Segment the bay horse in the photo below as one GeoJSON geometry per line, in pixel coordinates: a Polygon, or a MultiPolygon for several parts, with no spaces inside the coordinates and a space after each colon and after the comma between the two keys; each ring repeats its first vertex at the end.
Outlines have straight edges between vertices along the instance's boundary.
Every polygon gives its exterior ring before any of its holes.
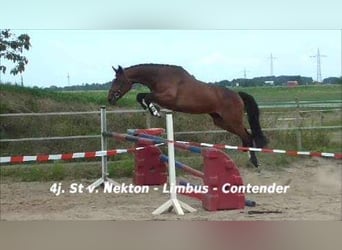
{"type": "MultiPolygon", "coordinates": [[[[139,93],[136,97],[137,101],[144,109],[148,109],[153,116],[160,117],[159,107],[153,104],[157,104],[163,107],[175,111],[193,114],[209,114],[212,118],[215,125],[240,137],[244,147],[255,147],[262,148],[268,143],[262,131],[259,121],[259,111],[258,106],[254,98],[249,94],[242,92],[237,93],[227,88],[205,83],[198,80],[181,67],[179,66],[159,64],[140,64],[125,68],[120,66],[116,69],[112,67],[116,74],[115,78],[112,82],[112,86],[108,93],[108,100],[110,104],[115,105],[117,101],[129,91],[134,83],[139,83],[148,87],[151,92],[147,93],[139,93]],[[245,109],[246,111],[251,130],[251,135],[243,125],[243,119],[245,109]]],[[[250,160],[255,167],[258,167],[258,162],[254,151],[249,152],[250,160]]]]}

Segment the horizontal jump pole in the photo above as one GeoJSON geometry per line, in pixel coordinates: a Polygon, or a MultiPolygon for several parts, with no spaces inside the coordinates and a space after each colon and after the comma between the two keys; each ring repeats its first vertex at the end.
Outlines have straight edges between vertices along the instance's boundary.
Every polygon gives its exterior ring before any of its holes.
{"type": "MultiPolygon", "coordinates": [[[[318,157],[327,158],[342,159],[342,153],[317,152],[304,151],[288,150],[279,149],[261,148],[250,147],[234,146],[222,144],[200,143],[196,142],[180,141],[174,141],[175,147],[179,148],[186,149],[192,152],[200,153],[203,147],[220,149],[221,150],[235,150],[243,152],[254,151],[254,152],[269,153],[285,154],[289,156],[301,156],[318,157]],[[193,150],[189,150],[190,147],[193,150]]],[[[159,137],[145,134],[139,134],[139,137],[150,138],[156,139],[157,138],[168,141],[159,137]]],[[[128,132],[133,133],[136,131],[133,129],[128,132]]]]}
{"type": "MultiPolygon", "coordinates": [[[[175,148],[186,150],[194,153],[201,154],[202,150],[202,148],[200,147],[186,144],[175,141],[174,140],[174,144],[175,148]]],[[[165,139],[160,137],[147,134],[138,134],[138,136],[134,136],[140,138],[149,139],[154,141],[158,141],[160,143],[165,143],[169,142],[165,139]]],[[[128,130],[129,135],[135,134],[135,130],[134,129],[132,130],[128,130]]]]}
{"type": "Polygon", "coordinates": [[[138,142],[145,143],[149,145],[159,144],[163,144],[168,142],[160,139],[153,139],[143,138],[131,135],[118,133],[114,132],[103,132],[103,136],[107,137],[111,137],[118,140],[125,141],[138,142]]]}
{"type": "MultiPolygon", "coordinates": [[[[204,177],[204,173],[198,170],[194,169],[187,165],[178,161],[175,161],[175,166],[180,169],[181,169],[186,172],[190,174],[203,179],[204,177]]],[[[161,161],[165,163],[168,163],[169,159],[168,156],[164,155],[161,155],[160,158],[161,161]]]]}
{"type": "Polygon", "coordinates": [[[248,147],[234,146],[222,144],[199,143],[195,142],[194,142],[178,141],[178,143],[183,143],[189,145],[193,145],[201,147],[205,147],[214,148],[222,150],[226,149],[229,150],[235,150],[244,152],[251,151],[265,153],[270,153],[285,154],[289,156],[304,156],[329,158],[342,159],[342,153],[338,153],[316,152],[304,151],[288,150],[278,149],[260,148],[248,147]]]}
{"type": "Polygon", "coordinates": [[[120,149],[106,150],[102,151],[84,152],[69,153],[61,154],[57,154],[26,156],[21,156],[23,155],[15,156],[8,156],[0,157],[0,162],[1,164],[5,163],[9,163],[16,164],[27,162],[45,162],[55,160],[64,160],[64,161],[77,159],[84,158],[89,159],[106,156],[110,157],[115,156],[118,154],[129,153],[135,152],[135,151],[143,149],[147,147],[137,147],[139,148],[120,149]]]}

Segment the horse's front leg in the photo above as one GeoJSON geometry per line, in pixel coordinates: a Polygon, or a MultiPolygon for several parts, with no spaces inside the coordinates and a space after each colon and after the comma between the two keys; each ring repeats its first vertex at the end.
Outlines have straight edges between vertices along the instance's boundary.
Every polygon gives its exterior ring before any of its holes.
{"type": "Polygon", "coordinates": [[[137,102],[140,103],[140,104],[145,110],[148,109],[152,115],[157,117],[161,117],[160,112],[159,114],[160,109],[158,106],[152,103],[153,99],[153,94],[151,93],[139,93],[136,97],[137,102]]]}

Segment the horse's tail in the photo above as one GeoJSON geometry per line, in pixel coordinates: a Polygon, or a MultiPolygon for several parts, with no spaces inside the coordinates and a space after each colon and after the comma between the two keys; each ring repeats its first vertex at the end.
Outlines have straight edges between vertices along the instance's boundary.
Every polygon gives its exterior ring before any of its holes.
{"type": "Polygon", "coordinates": [[[261,128],[259,120],[259,109],[254,97],[244,92],[238,92],[239,95],[242,99],[244,103],[248,118],[248,121],[250,125],[252,133],[252,136],[256,147],[261,148],[262,148],[267,145],[267,140],[262,131],[261,128]]]}

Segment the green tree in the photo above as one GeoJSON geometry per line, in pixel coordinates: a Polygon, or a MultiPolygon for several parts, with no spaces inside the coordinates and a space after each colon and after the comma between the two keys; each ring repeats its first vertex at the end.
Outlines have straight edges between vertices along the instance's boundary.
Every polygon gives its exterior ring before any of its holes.
{"type": "Polygon", "coordinates": [[[10,73],[14,75],[21,73],[25,70],[25,66],[28,62],[28,59],[24,56],[22,54],[24,50],[29,50],[30,46],[31,47],[29,35],[25,34],[20,34],[22,35],[17,36],[8,29],[0,30],[0,73],[6,73],[6,66],[1,64],[2,58],[12,62],[16,65],[11,69],[10,73]]]}

